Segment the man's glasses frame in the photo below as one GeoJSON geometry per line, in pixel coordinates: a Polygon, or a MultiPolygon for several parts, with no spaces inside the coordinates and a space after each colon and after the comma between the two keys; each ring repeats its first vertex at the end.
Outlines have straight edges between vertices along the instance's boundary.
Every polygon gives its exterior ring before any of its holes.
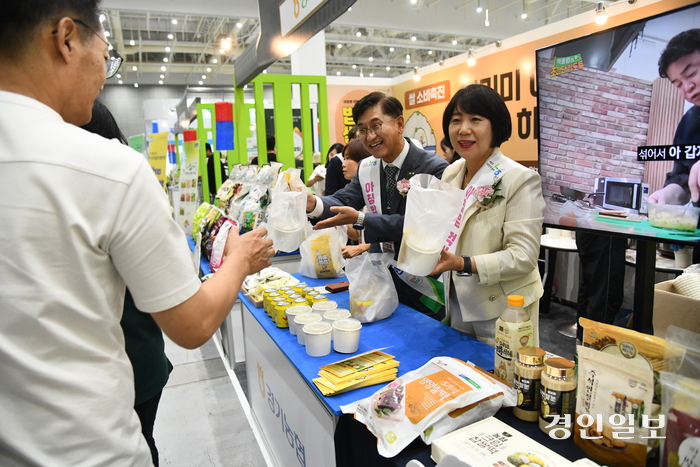
{"type": "MultiPolygon", "coordinates": [[[[110,57],[105,60],[105,69],[106,79],[111,78],[117,74],[123,62],[123,58],[119,55],[117,51],[91,27],[80,19],[71,18],[72,21],[88,29],[99,39],[108,46],[110,57]]],[[[57,29],[51,32],[53,34],[57,33],[57,29]]]]}
{"type": "Polygon", "coordinates": [[[383,125],[388,124],[392,122],[398,118],[397,116],[385,122],[376,122],[366,128],[362,128],[358,129],[358,134],[360,138],[366,138],[369,133],[370,132],[376,136],[381,130],[383,125]]]}

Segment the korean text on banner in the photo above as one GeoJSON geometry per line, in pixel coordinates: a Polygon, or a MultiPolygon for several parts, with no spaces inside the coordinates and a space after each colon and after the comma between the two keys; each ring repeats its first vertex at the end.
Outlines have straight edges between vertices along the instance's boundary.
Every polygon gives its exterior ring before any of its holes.
{"type": "Polygon", "coordinates": [[[163,132],[161,133],[154,133],[149,136],[148,159],[151,166],[162,187],[165,189],[166,169],[167,150],[168,142],[168,132],[163,132]]]}

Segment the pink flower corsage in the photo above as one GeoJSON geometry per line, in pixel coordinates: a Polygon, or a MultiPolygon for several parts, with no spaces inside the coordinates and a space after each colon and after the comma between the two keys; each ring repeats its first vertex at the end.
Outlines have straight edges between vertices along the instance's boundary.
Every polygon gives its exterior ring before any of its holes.
{"type": "Polygon", "coordinates": [[[399,181],[398,181],[396,185],[396,188],[399,193],[403,196],[407,196],[408,192],[410,189],[410,181],[407,179],[403,179],[399,181]]]}
{"type": "Polygon", "coordinates": [[[491,208],[496,199],[505,197],[503,195],[499,194],[500,190],[499,185],[501,181],[500,179],[491,186],[485,185],[477,187],[474,191],[473,194],[477,200],[477,204],[481,210],[485,210],[491,208]]]}

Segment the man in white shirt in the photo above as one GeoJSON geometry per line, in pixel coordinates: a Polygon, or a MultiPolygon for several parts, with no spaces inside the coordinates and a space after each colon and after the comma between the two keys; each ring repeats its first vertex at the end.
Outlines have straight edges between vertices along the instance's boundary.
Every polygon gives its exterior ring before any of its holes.
{"type": "Polygon", "coordinates": [[[90,122],[93,103],[108,76],[117,72],[121,59],[111,56],[98,16],[97,0],[26,0],[2,2],[0,20],[0,155],[0,214],[3,219],[0,235],[0,465],[149,466],[153,463],[133,408],[134,393],[133,373],[124,349],[124,338],[119,323],[127,284],[140,310],[150,313],[164,332],[179,345],[194,349],[208,340],[232,307],[244,277],[270,264],[272,241],[264,239],[264,229],[227,241],[227,260],[210,281],[200,284],[184,236],[173,220],[159,184],[142,156],[114,141],[108,141],[74,126],[90,122]]]}

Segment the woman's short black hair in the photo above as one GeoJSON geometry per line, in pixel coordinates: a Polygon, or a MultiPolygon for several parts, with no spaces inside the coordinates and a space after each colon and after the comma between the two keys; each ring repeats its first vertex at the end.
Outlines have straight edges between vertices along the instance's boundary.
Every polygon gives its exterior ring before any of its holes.
{"type": "Polygon", "coordinates": [[[327,154],[328,160],[330,160],[329,155],[330,157],[330,152],[335,149],[337,155],[338,154],[342,154],[343,148],[344,150],[344,145],[340,143],[333,143],[335,144],[331,145],[329,149],[327,154]]]}
{"type": "Polygon", "coordinates": [[[667,47],[662,53],[659,59],[658,65],[659,71],[659,77],[667,78],[667,70],[670,65],[682,57],[691,54],[696,51],[700,51],[700,29],[692,29],[682,32],[673,37],[668,43],[667,47]]]}
{"type": "Polygon", "coordinates": [[[486,118],[490,121],[492,130],[492,142],[491,147],[498,147],[510,138],[512,131],[512,124],[510,114],[503,99],[498,92],[487,86],[479,84],[472,84],[457,91],[445,109],[443,116],[443,131],[445,136],[449,137],[449,124],[454,113],[458,110],[464,113],[478,115],[486,118]]]}
{"type": "Polygon", "coordinates": [[[352,141],[346,145],[343,151],[343,155],[345,159],[353,160],[358,163],[371,155],[367,150],[364,145],[360,140],[357,139],[352,141]]]}
{"type": "Polygon", "coordinates": [[[373,92],[363,97],[355,103],[352,113],[355,123],[358,123],[359,118],[370,108],[380,105],[383,113],[393,118],[400,117],[403,113],[403,107],[400,101],[396,98],[392,96],[388,96],[382,92],[373,92]]]}

